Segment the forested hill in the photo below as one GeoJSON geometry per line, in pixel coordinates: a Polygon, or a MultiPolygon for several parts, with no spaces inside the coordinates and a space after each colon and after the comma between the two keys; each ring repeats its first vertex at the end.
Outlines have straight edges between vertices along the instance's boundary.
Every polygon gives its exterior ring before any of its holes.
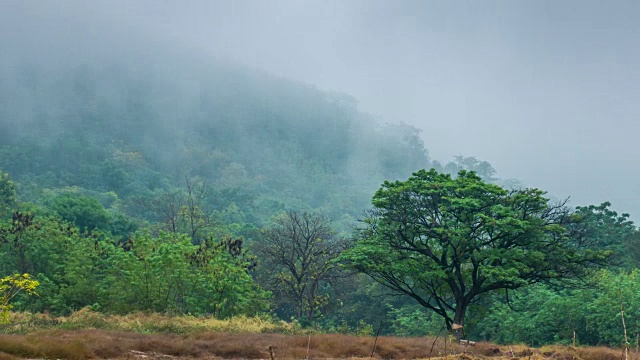
{"type": "MultiPolygon", "coordinates": [[[[576,338],[584,344],[618,344],[620,296],[631,304],[640,300],[640,293],[633,290],[638,277],[640,233],[627,214],[618,215],[607,203],[570,209],[548,202],[542,189],[510,190],[512,183],[497,184],[495,170],[486,162],[460,157],[445,166],[431,159],[417,129],[400,123],[386,124],[360,111],[354,99],[228,63],[177,58],[123,56],[121,61],[52,61],[48,58],[8,60],[0,57],[0,283],[26,281],[32,276],[38,283],[38,298],[22,293],[13,300],[16,310],[67,315],[84,308],[111,314],[127,314],[137,311],[210,316],[265,315],[329,332],[374,333],[374,324],[386,334],[407,335],[440,334],[455,321],[466,326],[470,338],[515,343],[542,344],[576,338]],[[556,287],[560,284],[529,281],[530,272],[549,280],[568,272],[583,276],[598,286],[587,290],[556,287]],[[492,282],[499,277],[496,288],[465,287],[477,292],[453,299],[467,280],[486,273],[492,282]],[[403,297],[409,290],[378,282],[398,279],[401,287],[415,275],[418,292],[403,297]],[[429,232],[421,233],[423,209],[435,209],[429,232]],[[398,222],[376,217],[386,208],[399,209],[398,222]],[[431,246],[442,255],[435,266],[424,254],[433,254],[431,246]],[[362,217],[369,228],[352,231],[362,217]],[[474,271],[479,260],[488,271],[474,271]],[[458,264],[455,280],[450,264],[458,264]],[[571,321],[556,321],[569,313],[571,321]],[[385,233],[374,233],[379,224],[385,233]],[[470,239],[482,245],[466,245],[470,239]]],[[[640,312],[627,306],[628,324],[640,324],[640,312]]],[[[0,303],[0,316],[10,309],[0,303]]]]}
{"type": "Polygon", "coordinates": [[[77,191],[99,198],[106,205],[118,203],[122,211],[141,220],[153,221],[149,210],[139,207],[161,194],[185,187],[190,180],[197,179],[215,193],[207,206],[219,212],[233,212],[235,218],[250,218],[250,222],[259,223],[283,209],[317,209],[346,225],[368,207],[372,193],[384,179],[404,178],[417,169],[428,168],[432,165],[417,129],[404,125],[382,123],[359,111],[355,100],[346,95],[324,92],[312,87],[239,66],[218,62],[185,62],[168,63],[135,61],[96,65],[66,63],[42,65],[32,62],[11,62],[0,73],[0,168],[19,184],[18,195],[22,200],[39,203],[42,191],[77,191]]]}

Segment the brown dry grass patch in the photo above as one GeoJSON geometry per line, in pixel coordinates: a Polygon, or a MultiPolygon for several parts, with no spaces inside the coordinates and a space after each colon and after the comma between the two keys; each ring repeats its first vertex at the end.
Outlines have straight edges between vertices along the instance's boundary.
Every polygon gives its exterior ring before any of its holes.
{"type": "MultiPolygon", "coordinates": [[[[195,358],[258,359],[269,358],[269,347],[273,348],[276,359],[289,359],[366,358],[370,356],[373,346],[374,338],[334,334],[306,336],[302,335],[236,333],[224,333],[220,332],[183,335],[169,334],[145,334],[109,331],[93,329],[94,330],[47,330],[25,335],[0,335],[0,354],[7,354],[7,359],[24,358],[84,359],[91,358],[103,359],[140,357],[142,353],[149,357],[166,356],[195,358]]],[[[433,341],[427,338],[404,338],[382,337],[378,339],[375,354],[375,358],[398,359],[427,358],[433,341]]],[[[439,339],[434,347],[434,359],[438,354],[443,355],[444,340],[439,339]]],[[[448,345],[448,353],[460,352],[462,347],[448,345]]]]}
{"type": "MultiPolygon", "coordinates": [[[[15,360],[21,358],[60,359],[135,359],[139,360],[170,359],[269,359],[269,347],[273,347],[276,359],[324,359],[369,358],[375,338],[333,334],[307,336],[299,335],[210,332],[189,334],[146,334],[98,330],[58,330],[41,331],[25,335],[0,335],[0,360],[15,360]]],[[[621,358],[621,350],[602,347],[576,348],[564,346],[550,346],[534,349],[522,345],[502,346],[482,342],[473,347],[450,343],[442,338],[411,338],[379,337],[374,357],[378,359],[439,359],[462,360],[501,359],[520,359],[535,360],[550,359],[595,360],[616,360],[621,358]]]]}
{"type": "Polygon", "coordinates": [[[49,337],[29,336],[20,336],[2,335],[0,338],[0,352],[10,356],[22,358],[43,358],[66,359],[85,359],[91,357],[90,351],[82,341],[74,340],[62,337],[57,337],[53,338],[49,337]]]}
{"type": "MultiPolygon", "coordinates": [[[[562,346],[554,345],[552,346],[544,346],[539,349],[540,353],[548,358],[563,360],[577,359],[584,360],[619,360],[624,358],[622,349],[614,349],[606,347],[581,347],[575,348],[571,346],[562,346]]],[[[634,354],[629,357],[634,360],[634,354]]]]}
{"type": "Polygon", "coordinates": [[[0,352],[0,360],[13,360],[17,359],[16,357],[6,353],[2,352],[0,352]]]}

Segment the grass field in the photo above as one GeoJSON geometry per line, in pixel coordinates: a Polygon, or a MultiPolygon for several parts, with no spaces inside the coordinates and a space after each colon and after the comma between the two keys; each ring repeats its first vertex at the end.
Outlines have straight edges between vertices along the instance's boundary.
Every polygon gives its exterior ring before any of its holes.
{"type": "MultiPolygon", "coordinates": [[[[50,359],[157,359],[185,358],[210,359],[214,358],[233,359],[270,359],[270,346],[276,359],[326,359],[369,358],[373,348],[374,338],[332,334],[306,336],[302,335],[207,332],[187,335],[167,334],[143,334],[92,329],[88,330],[47,330],[21,335],[0,335],[0,359],[33,358],[50,359]]],[[[380,359],[534,359],[560,359],[617,360],[621,358],[621,350],[607,348],[552,346],[534,349],[523,346],[498,346],[487,343],[479,343],[475,346],[445,344],[443,339],[423,338],[406,338],[380,337],[373,357],[380,359]]]]}
{"type": "MultiPolygon", "coordinates": [[[[66,318],[55,318],[44,315],[16,314],[11,324],[2,327],[4,334],[0,336],[0,360],[17,359],[136,359],[145,360],[165,359],[270,359],[270,347],[275,359],[343,359],[371,357],[375,339],[371,337],[336,334],[305,334],[303,330],[290,324],[274,322],[257,318],[240,318],[228,320],[203,319],[192,317],[175,317],[139,314],[124,316],[105,316],[85,309],[66,318]]],[[[376,342],[374,357],[380,359],[544,359],[618,360],[622,358],[622,350],[602,347],[587,347],[549,346],[536,349],[521,345],[501,346],[488,343],[477,343],[475,347],[456,344],[442,338],[425,337],[417,338],[381,337],[376,342]]],[[[629,359],[636,359],[634,352],[629,359]]]]}

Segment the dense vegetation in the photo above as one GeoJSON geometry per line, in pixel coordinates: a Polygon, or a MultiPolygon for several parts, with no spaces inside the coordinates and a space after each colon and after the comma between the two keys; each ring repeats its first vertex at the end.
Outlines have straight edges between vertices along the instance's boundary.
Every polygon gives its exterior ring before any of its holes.
{"type": "MultiPolygon", "coordinates": [[[[620,294],[630,335],[640,332],[640,291],[636,288],[640,258],[638,229],[627,217],[613,212],[609,203],[574,208],[556,207],[537,189],[508,191],[516,183],[499,180],[490,164],[463,156],[446,165],[431,160],[417,129],[401,124],[382,124],[358,111],[354,99],[244,69],[219,63],[182,68],[139,65],[93,67],[18,65],[4,68],[0,84],[0,277],[28,273],[39,282],[37,298],[19,294],[12,301],[17,310],[64,315],[86,307],[107,314],[148,313],[207,315],[223,318],[239,315],[273,316],[325,331],[371,333],[380,326],[385,334],[409,335],[438,334],[454,322],[464,325],[469,338],[534,344],[571,341],[574,330],[580,343],[621,345],[620,294]],[[424,261],[402,270],[402,280],[418,273],[439,279],[429,283],[442,305],[430,307],[429,292],[400,297],[358,270],[374,276],[379,269],[357,257],[368,251],[383,260],[409,267],[412,262],[384,247],[380,234],[368,237],[354,229],[365,216],[375,192],[385,180],[404,180],[420,169],[428,169],[410,177],[427,177],[427,184],[466,182],[468,186],[447,194],[457,208],[447,213],[447,221],[431,229],[457,250],[463,231],[472,225],[454,216],[496,218],[499,224],[487,225],[480,239],[514,235],[517,249],[478,244],[474,250],[492,248],[480,261],[491,269],[489,291],[478,291],[458,305],[466,310],[456,315],[454,306],[442,304],[457,295],[437,281],[457,282],[424,261]],[[584,262],[602,264],[607,259],[607,266],[595,272],[569,265],[584,262]],[[485,199],[491,211],[469,198],[485,199]],[[573,283],[547,281],[570,276],[573,283]],[[558,242],[536,242],[550,237],[558,242]]],[[[374,206],[389,208],[390,190],[407,184],[386,182],[374,198],[374,206]]],[[[486,279],[460,271],[460,284],[486,279]]]]}
{"type": "Polygon", "coordinates": [[[562,204],[551,204],[539,189],[521,189],[508,191],[499,186],[485,182],[473,172],[460,171],[455,178],[448,174],[442,174],[433,170],[416,172],[407,181],[385,182],[373,199],[374,208],[364,222],[368,225],[358,234],[356,245],[344,252],[342,259],[353,268],[364,273],[393,291],[413,298],[421,305],[444,319],[448,329],[461,336],[468,307],[481,296],[501,290],[517,290],[526,286],[541,283],[552,284],[586,277],[596,268],[605,264],[610,255],[609,251],[599,250],[589,242],[592,238],[579,236],[580,221],[562,204]]]}

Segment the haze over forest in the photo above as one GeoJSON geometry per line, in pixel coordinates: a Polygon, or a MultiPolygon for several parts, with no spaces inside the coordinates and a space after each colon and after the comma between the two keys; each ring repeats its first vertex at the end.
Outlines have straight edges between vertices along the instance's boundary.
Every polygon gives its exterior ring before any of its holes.
{"type": "Polygon", "coordinates": [[[233,62],[305,83],[322,90],[348,94],[362,112],[370,114],[380,122],[403,122],[418,127],[432,158],[446,163],[455,155],[473,156],[493,164],[501,178],[515,178],[527,185],[543,188],[560,199],[571,195],[573,205],[611,201],[616,210],[630,213],[634,219],[640,211],[637,174],[640,164],[634,142],[638,128],[640,82],[639,53],[640,24],[635,20],[640,14],[640,4],[627,0],[604,5],[595,1],[532,1],[470,4],[458,2],[313,1],[227,2],[190,1],[188,6],[178,2],[134,1],[85,2],[81,1],[54,1],[40,2],[4,1],[0,6],[0,34],[3,61],[25,61],[47,67],[81,65],[104,67],[119,61],[134,65],[145,61],[160,72],[194,63],[206,64],[213,61],[233,62]]]}
{"type": "Polygon", "coordinates": [[[256,316],[275,325],[328,333],[374,334],[374,325],[387,335],[412,336],[466,333],[469,339],[537,345],[573,341],[583,344],[619,346],[619,305],[624,305],[629,335],[640,335],[640,299],[640,230],[633,221],[640,215],[639,158],[633,142],[639,133],[638,3],[555,2],[315,1],[18,1],[0,1],[0,324],[12,308],[29,316],[102,316],[140,312],[226,319],[256,316]],[[37,289],[39,296],[7,296],[10,282],[22,281],[23,290],[37,289]]]}

